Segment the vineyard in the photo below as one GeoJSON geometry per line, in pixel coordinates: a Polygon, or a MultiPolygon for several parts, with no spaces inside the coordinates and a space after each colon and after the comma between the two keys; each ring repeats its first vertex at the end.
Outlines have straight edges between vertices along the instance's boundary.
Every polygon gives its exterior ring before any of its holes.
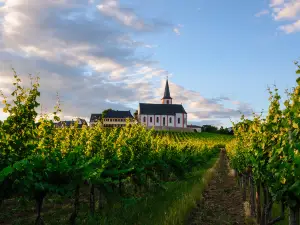
{"type": "MultiPolygon", "coordinates": [[[[236,138],[226,146],[231,165],[236,171],[238,175],[240,185],[243,190],[244,201],[248,191],[251,208],[251,216],[256,218],[258,223],[262,225],[270,225],[279,222],[283,224],[288,221],[289,225],[299,225],[300,189],[300,123],[300,78],[298,78],[296,87],[291,92],[287,92],[287,97],[282,107],[281,102],[281,97],[275,87],[274,90],[269,89],[270,96],[269,100],[270,104],[267,116],[253,115],[253,121],[242,117],[240,122],[235,125],[234,130],[236,138]],[[271,213],[278,207],[280,211],[276,217],[271,213]]],[[[297,73],[300,74],[300,69],[299,64],[297,73]]]]}
{"type": "MultiPolygon", "coordinates": [[[[114,224],[111,219],[118,214],[110,215],[117,207],[131,215],[142,214],[136,221],[128,224],[146,224],[141,222],[143,208],[141,202],[147,202],[151,207],[151,197],[158,193],[160,199],[166,197],[163,193],[171,193],[180,190],[180,182],[184,183],[186,189],[188,183],[198,171],[209,168],[219,155],[220,148],[225,146],[232,138],[232,136],[190,133],[158,132],[151,130],[147,130],[141,125],[128,125],[124,128],[104,129],[99,122],[95,127],[84,127],[80,129],[76,127],[55,128],[53,120],[46,114],[40,116],[37,123],[38,114],[35,109],[39,106],[37,99],[40,95],[38,79],[31,78],[31,87],[26,89],[21,86],[21,80],[15,75],[14,90],[11,97],[7,97],[2,94],[4,107],[3,111],[9,114],[8,118],[0,124],[0,224],[11,224],[13,219],[15,224],[86,224],[89,220],[101,222],[101,224],[114,224]]],[[[54,120],[59,121],[60,106],[58,102],[53,112],[54,120]]],[[[161,209],[159,205],[152,205],[165,213],[165,209],[161,209]]],[[[123,224],[127,224],[121,217],[123,224]]]]}
{"type": "Polygon", "coordinates": [[[140,225],[155,224],[182,224],[192,208],[196,208],[189,220],[209,224],[244,221],[243,202],[249,202],[249,218],[255,218],[255,224],[266,225],[279,224],[300,225],[300,191],[300,78],[283,103],[277,89],[269,89],[270,103],[267,116],[254,114],[251,120],[242,116],[240,122],[234,124],[234,136],[205,133],[185,133],[148,130],[140,124],[132,125],[127,123],[126,127],[109,129],[101,127],[101,120],[93,127],[84,126],[80,129],[76,126],[60,128],[54,127],[54,121],[59,121],[60,107],[59,100],[54,109],[52,120],[48,114],[38,114],[39,80],[31,78],[31,87],[27,89],[21,86],[21,80],[15,75],[14,90],[9,98],[2,94],[4,107],[3,111],[9,114],[7,119],[0,123],[0,224],[136,224],[140,225]],[[205,187],[205,174],[212,166],[220,165],[217,171],[217,178],[212,181],[204,197],[205,204],[195,205],[205,187]],[[230,174],[228,163],[234,169],[239,187],[238,189],[235,180],[230,174]],[[226,151],[219,158],[220,152],[225,146],[226,151]],[[227,222],[221,219],[226,218],[227,222]]]}

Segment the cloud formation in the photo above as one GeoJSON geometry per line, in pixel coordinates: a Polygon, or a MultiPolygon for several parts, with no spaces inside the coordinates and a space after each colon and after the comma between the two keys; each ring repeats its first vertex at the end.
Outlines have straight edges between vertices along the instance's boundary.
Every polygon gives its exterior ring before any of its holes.
{"type": "MultiPolygon", "coordinates": [[[[61,0],[57,1],[49,0],[33,0],[29,1],[15,0],[5,0],[0,7],[0,88],[8,96],[12,91],[12,75],[11,66],[15,68],[23,81],[28,83],[27,74],[40,75],[41,89],[41,96],[40,101],[44,109],[51,113],[56,101],[56,92],[59,92],[63,113],[61,114],[62,118],[81,117],[88,119],[91,113],[96,113],[108,108],[123,110],[136,110],[138,102],[160,102],[166,76],[172,77],[172,74],[160,66],[152,57],[151,51],[155,50],[153,43],[147,43],[136,39],[141,34],[159,35],[164,32],[171,32],[173,27],[172,22],[165,22],[159,18],[148,20],[144,19],[133,9],[122,5],[116,0],[104,0],[100,2],[89,0],[61,0]],[[147,49],[149,53],[145,53],[142,49],[147,49]]],[[[204,97],[198,92],[185,89],[184,87],[171,83],[171,93],[176,103],[183,103],[189,113],[189,119],[201,120],[207,118],[224,118],[237,115],[236,111],[228,109],[223,105],[223,101],[232,101],[228,98],[224,97],[208,99],[204,97]]],[[[0,119],[5,115],[0,111],[0,119]]],[[[177,25],[176,28],[180,29],[183,25],[177,25]]]]}
{"type": "Polygon", "coordinates": [[[278,28],[288,34],[300,31],[300,0],[271,0],[269,5],[272,12],[272,14],[274,21],[283,22],[287,23],[278,27],[278,28]]]}
{"type": "Polygon", "coordinates": [[[269,14],[269,10],[263,10],[255,14],[256,17],[261,17],[261,16],[269,14]]]}
{"type": "Polygon", "coordinates": [[[173,28],[173,32],[177,35],[179,35],[177,36],[181,35],[181,31],[179,30],[184,26],[180,24],[177,25],[177,26],[173,28]]]}

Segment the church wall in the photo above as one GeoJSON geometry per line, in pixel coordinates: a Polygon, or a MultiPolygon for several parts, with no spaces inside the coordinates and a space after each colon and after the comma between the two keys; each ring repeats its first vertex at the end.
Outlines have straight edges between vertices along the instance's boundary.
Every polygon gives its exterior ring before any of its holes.
{"type": "Polygon", "coordinates": [[[150,127],[154,126],[154,115],[147,115],[148,117],[148,128],[150,125],[150,127]]]}
{"type": "Polygon", "coordinates": [[[155,115],[155,126],[160,126],[162,121],[161,120],[160,115],[155,115]],[[158,122],[157,120],[158,118],[158,122]]]}
{"type": "Polygon", "coordinates": [[[167,126],[170,127],[174,127],[175,125],[174,126],[175,122],[174,124],[175,117],[173,116],[167,116],[168,120],[167,126]],[[170,123],[170,119],[171,117],[171,121],[170,123]]]}
{"type": "Polygon", "coordinates": [[[167,116],[165,115],[161,115],[161,126],[167,126],[167,116]],[[163,121],[165,120],[165,125],[163,125],[163,121]]]}
{"type": "Polygon", "coordinates": [[[176,127],[181,127],[182,129],[183,126],[184,118],[182,113],[176,113],[176,127]],[[178,124],[178,117],[180,120],[178,124]]]}
{"type": "Polygon", "coordinates": [[[178,113],[174,116],[168,115],[147,115],[143,114],[139,115],[139,119],[140,123],[150,127],[154,126],[157,127],[163,126],[163,120],[165,117],[165,127],[170,127],[187,128],[187,114],[178,113]],[[180,118],[180,122],[178,124],[178,118],[180,118]],[[170,118],[172,118],[171,120],[171,124],[170,122],[170,118]],[[151,119],[152,117],[152,123],[151,121],[150,117],[151,119]],[[145,121],[144,123],[144,119],[145,117],[145,121]],[[158,117],[158,121],[157,123],[157,119],[158,117]]]}
{"type": "Polygon", "coordinates": [[[148,120],[147,115],[141,114],[139,118],[141,124],[147,125],[147,118],[148,120]],[[145,117],[145,121],[144,123],[144,119],[145,117]]]}

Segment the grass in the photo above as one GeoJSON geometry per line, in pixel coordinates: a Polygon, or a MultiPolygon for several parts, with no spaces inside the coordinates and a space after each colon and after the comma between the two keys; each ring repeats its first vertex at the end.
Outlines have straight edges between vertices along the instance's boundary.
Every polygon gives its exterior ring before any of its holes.
{"type": "Polygon", "coordinates": [[[193,172],[186,180],[182,181],[169,182],[166,184],[167,190],[156,193],[155,195],[149,196],[133,205],[128,207],[121,206],[106,210],[101,213],[96,220],[99,224],[118,225],[151,225],[155,224],[159,225],[172,224],[182,224],[190,210],[195,206],[197,201],[199,200],[207,182],[210,177],[209,173],[205,174],[206,171],[216,162],[217,158],[213,158],[207,165],[200,170],[193,172]]]}
{"type": "MultiPolygon", "coordinates": [[[[78,220],[78,224],[87,224],[91,225],[95,224],[116,225],[172,225],[181,224],[185,220],[191,209],[195,207],[197,202],[201,197],[201,195],[212,175],[214,170],[210,169],[216,162],[219,157],[215,157],[210,160],[198,170],[193,172],[183,180],[178,180],[165,183],[167,190],[158,190],[147,195],[143,196],[139,199],[118,199],[112,204],[105,208],[101,212],[97,212],[93,218],[88,214],[88,188],[85,192],[85,196],[81,196],[81,202],[78,220]]],[[[42,215],[46,224],[67,224],[69,216],[72,210],[71,199],[64,200],[59,197],[52,196],[46,199],[42,215]]],[[[0,224],[32,224],[35,219],[34,202],[27,202],[25,207],[20,206],[19,202],[12,202],[8,204],[9,208],[0,210],[0,224]],[[1,221],[7,221],[7,218],[11,219],[9,223],[1,223],[1,221]]]]}

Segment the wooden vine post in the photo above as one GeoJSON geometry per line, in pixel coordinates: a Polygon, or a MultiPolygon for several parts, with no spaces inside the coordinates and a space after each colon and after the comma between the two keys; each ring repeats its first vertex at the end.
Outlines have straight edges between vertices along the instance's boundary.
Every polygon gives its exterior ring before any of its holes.
{"type": "Polygon", "coordinates": [[[247,190],[247,175],[246,174],[242,174],[242,185],[243,197],[243,201],[246,201],[247,193],[246,194],[247,190]]]}
{"type": "Polygon", "coordinates": [[[75,225],[76,223],[76,218],[78,214],[79,208],[79,194],[80,186],[78,185],[76,185],[74,200],[74,208],[72,213],[70,217],[70,223],[71,225],[75,225]]]}
{"type": "Polygon", "coordinates": [[[294,206],[296,207],[290,207],[289,210],[289,225],[299,225],[299,219],[300,221],[299,216],[300,218],[299,211],[299,205],[294,206]]]}
{"type": "Polygon", "coordinates": [[[94,216],[95,210],[95,185],[93,184],[91,184],[90,189],[90,212],[92,216],[94,216]]]}
{"type": "Polygon", "coordinates": [[[257,223],[260,224],[261,216],[261,185],[259,181],[256,185],[256,205],[257,219],[257,223]]]}
{"type": "Polygon", "coordinates": [[[44,225],[44,222],[41,216],[42,209],[44,197],[46,196],[46,193],[44,192],[38,192],[35,197],[36,203],[37,217],[35,221],[35,225],[44,225]]]}
{"type": "Polygon", "coordinates": [[[254,180],[252,176],[252,171],[251,169],[249,177],[250,189],[250,199],[251,215],[253,217],[255,217],[256,213],[255,198],[255,187],[254,180]]]}

